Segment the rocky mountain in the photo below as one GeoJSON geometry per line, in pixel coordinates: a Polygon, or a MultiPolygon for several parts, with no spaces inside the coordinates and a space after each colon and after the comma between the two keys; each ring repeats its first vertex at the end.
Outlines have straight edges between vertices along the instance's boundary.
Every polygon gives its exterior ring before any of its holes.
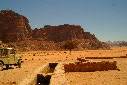
{"type": "Polygon", "coordinates": [[[124,46],[123,47],[127,46],[127,41],[107,41],[106,43],[112,47],[116,46],[120,47],[124,46]]]}
{"type": "MultiPolygon", "coordinates": [[[[47,25],[42,28],[38,29],[36,27],[33,31],[32,29],[32,36],[34,40],[37,40],[50,42],[55,43],[53,44],[57,46],[54,48],[60,50],[61,46],[63,46],[66,41],[70,40],[76,42],[78,46],[77,45],[77,50],[90,49],[100,49],[98,48],[106,49],[108,48],[109,50],[109,46],[103,42],[99,41],[94,34],[92,34],[89,32],[85,32],[81,26],[79,25],[73,25],[66,24],[62,25],[56,26],[47,25]]],[[[50,48],[50,45],[49,46],[50,48]]]]}
{"type": "Polygon", "coordinates": [[[37,29],[37,28],[32,31],[32,37],[35,39],[50,41],[59,42],[70,40],[81,40],[85,39],[96,40],[98,39],[93,35],[89,33],[91,32],[84,32],[83,28],[79,25],[75,25],[63,24],[65,25],[53,26],[48,25],[44,26],[44,28],[37,29]]]}
{"type": "Polygon", "coordinates": [[[63,50],[62,46],[63,46],[66,41],[70,40],[76,42],[78,46],[77,46],[76,50],[91,49],[108,49],[109,47],[106,43],[99,41],[94,34],[92,34],[89,32],[85,32],[83,28],[79,25],[71,25],[67,24],[56,26],[45,25],[44,27],[39,29],[35,28],[36,29],[31,29],[30,24],[29,26],[29,21],[26,17],[15,12],[11,10],[1,10],[0,13],[0,40],[5,43],[8,44],[9,47],[13,47],[24,51],[25,50],[63,50]]]}
{"type": "Polygon", "coordinates": [[[19,14],[14,12],[15,11],[9,10],[1,10],[0,13],[0,39],[4,42],[12,42],[17,41],[24,40],[31,37],[30,34],[31,34],[31,30],[28,19],[22,15],[19,14]]]}

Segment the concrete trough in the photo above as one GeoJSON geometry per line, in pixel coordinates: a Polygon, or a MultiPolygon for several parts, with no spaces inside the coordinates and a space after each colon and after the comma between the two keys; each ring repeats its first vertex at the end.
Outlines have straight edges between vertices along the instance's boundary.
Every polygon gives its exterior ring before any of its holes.
{"type": "Polygon", "coordinates": [[[38,68],[34,71],[32,75],[26,75],[26,78],[22,80],[22,81],[17,84],[20,85],[49,85],[51,76],[52,76],[56,66],[57,66],[58,63],[48,63],[44,65],[43,66],[38,68]],[[49,82],[48,84],[46,83],[49,82]]]}
{"type": "Polygon", "coordinates": [[[32,75],[27,75],[25,79],[17,85],[69,85],[69,83],[66,79],[65,74],[67,72],[88,72],[101,71],[114,70],[118,70],[117,65],[116,66],[117,62],[115,61],[110,62],[108,61],[88,61],[86,60],[83,62],[84,61],[80,62],[64,63],[48,63],[39,68],[34,71],[32,75]]]}
{"type": "Polygon", "coordinates": [[[20,82],[19,83],[18,85],[36,85],[37,78],[37,74],[42,72],[44,68],[45,69],[49,64],[48,63],[44,65],[43,66],[36,69],[32,74],[33,75],[26,75],[26,78],[24,79],[20,82]]]}
{"type": "Polygon", "coordinates": [[[58,63],[50,63],[46,66],[45,66],[41,72],[42,73],[38,73],[36,79],[36,85],[49,85],[50,84],[50,80],[54,72],[55,68],[56,67],[58,63]]]}
{"type": "Polygon", "coordinates": [[[64,64],[62,63],[60,63],[56,65],[56,63],[49,63],[49,65],[44,68],[42,72],[42,73],[37,74],[36,83],[36,85],[69,85],[69,84],[66,79],[65,77],[64,64]]]}
{"type": "Polygon", "coordinates": [[[69,84],[65,76],[64,64],[63,63],[59,63],[55,69],[54,73],[51,78],[50,83],[50,85],[69,85],[69,84]]]}

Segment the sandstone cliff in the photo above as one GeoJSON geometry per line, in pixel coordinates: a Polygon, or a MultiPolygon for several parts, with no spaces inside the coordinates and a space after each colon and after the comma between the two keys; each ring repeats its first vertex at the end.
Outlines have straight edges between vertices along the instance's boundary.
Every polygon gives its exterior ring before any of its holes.
{"type": "Polygon", "coordinates": [[[11,42],[9,41],[13,42],[16,41],[25,40],[25,39],[30,37],[31,30],[28,19],[25,17],[19,14],[14,12],[15,11],[9,10],[1,10],[0,13],[0,39],[5,42],[11,42]]]}
{"type": "Polygon", "coordinates": [[[77,43],[78,47],[77,45],[77,50],[90,49],[100,49],[98,48],[106,49],[110,47],[107,45],[103,42],[103,43],[96,38],[94,34],[92,34],[89,32],[85,32],[81,26],[79,25],[75,25],[63,24],[65,25],[53,26],[47,25],[42,28],[38,29],[36,28],[32,31],[32,35],[33,39],[38,40],[50,42],[54,43],[56,46],[55,50],[56,49],[59,49],[60,51],[61,46],[64,45],[65,42],[69,40],[71,40],[77,43]]]}
{"type": "Polygon", "coordinates": [[[93,35],[89,33],[91,32],[84,32],[83,28],[79,25],[75,25],[63,24],[65,25],[53,26],[47,25],[43,27],[45,28],[41,28],[39,29],[35,28],[32,32],[32,34],[33,38],[43,40],[49,41],[60,42],[70,40],[78,40],[76,39],[81,40],[87,39],[92,40],[97,40],[97,38],[93,35]]]}
{"type": "Polygon", "coordinates": [[[24,51],[25,50],[63,50],[62,46],[63,46],[66,41],[71,40],[76,42],[77,44],[77,48],[74,50],[93,49],[106,49],[110,47],[104,43],[103,43],[96,38],[95,35],[94,35],[89,32],[84,31],[84,29],[79,25],[72,25],[66,24],[57,26],[53,26],[47,25],[42,28],[38,29],[36,28],[32,30],[29,24],[29,20],[24,16],[14,12],[15,11],[9,10],[1,10],[0,13],[0,40],[5,43],[8,44],[9,47],[13,47],[24,51]]]}

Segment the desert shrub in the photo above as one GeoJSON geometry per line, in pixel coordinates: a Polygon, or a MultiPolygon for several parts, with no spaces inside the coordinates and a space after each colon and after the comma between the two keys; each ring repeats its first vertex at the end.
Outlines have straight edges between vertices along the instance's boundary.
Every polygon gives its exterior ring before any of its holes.
{"type": "Polygon", "coordinates": [[[64,49],[66,50],[66,49],[70,51],[71,54],[71,50],[75,48],[77,48],[77,43],[74,41],[69,40],[65,42],[63,46],[64,49]]]}

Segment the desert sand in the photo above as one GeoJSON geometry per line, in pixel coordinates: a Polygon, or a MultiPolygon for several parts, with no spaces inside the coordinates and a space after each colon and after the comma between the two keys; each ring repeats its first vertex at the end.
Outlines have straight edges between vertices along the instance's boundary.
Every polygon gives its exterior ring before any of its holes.
{"type": "MultiPolygon", "coordinates": [[[[22,68],[19,68],[13,67],[7,70],[0,71],[0,85],[17,85],[24,80],[27,76],[32,75],[33,72],[38,68],[49,62],[72,62],[76,61],[77,58],[81,57],[85,58],[86,57],[114,57],[127,56],[127,47],[120,47],[122,48],[115,47],[117,48],[113,48],[110,50],[92,50],[76,51],[72,51],[71,54],[71,56],[69,51],[36,51],[22,52],[18,52],[18,54],[22,56],[23,61],[22,66],[22,68]]],[[[73,72],[65,73],[66,77],[66,78],[70,84],[71,85],[127,85],[127,58],[116,58],[112,59],[117,61],[117,67],[121,70],[119,71],[115,70],[90,72],[73,72]]],[[[105,59],[108,60],[112,60],[110,59],[105,59]]]]}

